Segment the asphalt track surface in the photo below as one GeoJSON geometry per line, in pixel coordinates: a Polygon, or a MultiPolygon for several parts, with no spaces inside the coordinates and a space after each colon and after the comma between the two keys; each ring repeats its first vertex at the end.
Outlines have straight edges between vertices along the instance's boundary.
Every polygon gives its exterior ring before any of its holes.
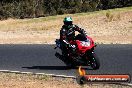
{"type": "MultiPolygon", "coordinates": [[[[56,45],[40,44],[34,44],[28,45],[24,44],[14,45],[7,44],[5,45],[0,45],[0,70],[4,70],[19,71],[25,72],[42,73],[59,75],[76,76],[77,74],[77,69],[74,68],[72,69],[67,68],[65,64],[59,59],[54,56],[56,50],[54,50],[54,46],[56,45]]],[[[101,65],[99,69],[100,70],[93,70],[88,67],[86,71],[87,71],[87,74],[130,74],[132,78],[132,44],[128,45],[122,45],[116,44],[118,45],[98,45],[95,50],[95,53],[98,55],[101,65]]]]}

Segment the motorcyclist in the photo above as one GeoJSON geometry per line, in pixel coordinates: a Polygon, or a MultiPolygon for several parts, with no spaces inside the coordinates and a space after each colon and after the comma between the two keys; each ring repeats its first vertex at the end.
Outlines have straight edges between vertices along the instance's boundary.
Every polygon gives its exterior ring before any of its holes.
{"type": "Polygon", "coordinates": [[[60,32],[60,42],[62,53],[65,55],[67,55],[67,52],[69,48],[73,48],[72,49],[76,47],[72,45],[71,46],[70,41],[73,41],[75,38],[75,31],[77,31],[82,34],[82,35],[87,36],[86,30],[85,32],[84,29],[83,29],[78,26],[74,24],[73,25],[73,21],[71,17],[65,17],[63,21],[64,23],[64,24],[61,29],[60,32]]]}

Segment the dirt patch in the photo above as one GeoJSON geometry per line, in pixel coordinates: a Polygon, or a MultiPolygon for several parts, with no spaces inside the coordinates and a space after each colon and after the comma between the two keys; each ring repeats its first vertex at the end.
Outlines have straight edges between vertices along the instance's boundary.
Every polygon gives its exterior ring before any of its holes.
{"type": "MultiPolygon", "coordinates": [[[[58,38],[59,38],[59,31],[61,27],[63,24],[63,19],[61,18],[54,20],[47,21],[43,21],[41,17],[39,21],[39,19],[35,20],[34,19],[32,23],[32,20],[16,20],[10,19],[5,21],[1,21],[0,24],[1,25],[0,30],[0,44],[37,44],[50,43],[48,44],[54,43],[55,39],[58,38]]],[[[132,11],[128,11],[130,12],[112,13],[111,13],[113,16],[113,20],[108,22],[108,17],[107,19],[106,15],[102,15],[102,14],[90,16],[89,15],[81,16],[73,16],[74,24],[78,24],[78,25],[86,30],[90,37],[91,36],[95,41],[96,42],[102,44],[102,43],[105,44],[132,44],[132,11]],[[119,13],[120,17],[120,18],[117,19],[117,16],[119,13]]]]}
{"type": "Polygon", "coordinates": [[[75,79],[67,78],[59,78],[53,77],[42,75],[37,75],[27,74],[23,74],[7,73],[0,73],[0,88],[92,88],[90,87],[95,88],[121,88],[119,87],[124,88],[132,88],[129,86],[125,86],[117,84],[86,84],[82,86],[77,84],[75,79]]]}

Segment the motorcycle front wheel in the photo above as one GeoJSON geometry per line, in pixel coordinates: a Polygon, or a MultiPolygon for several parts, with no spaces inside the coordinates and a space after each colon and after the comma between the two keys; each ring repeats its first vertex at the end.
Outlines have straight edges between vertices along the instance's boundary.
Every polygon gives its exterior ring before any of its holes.
{"type": "Polygon", "coordinates": [[[95,53],[90,54],[92,55],[88,55],[88,60],[89,58],[88,62],[92,68],[92,69],[96,70],[99,69],[100,65],[100,63],[99,59],[96,55],[95,53]]]}

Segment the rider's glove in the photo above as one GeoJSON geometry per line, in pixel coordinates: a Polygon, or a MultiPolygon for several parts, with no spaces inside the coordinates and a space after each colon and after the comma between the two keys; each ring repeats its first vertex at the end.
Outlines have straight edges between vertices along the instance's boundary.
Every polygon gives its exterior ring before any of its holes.
{"type": "Polygon", "coordinates": [[[87,32],[83,29],[82,30],[82,34],[86,37],[87,36],[87,32]]]}
{"type": "Polygon", "coordinates": [[[76,48],[76,46],[75,45],[71,45],[72,48],[76,48]]]}
{"type": "Polygon", "coordinates": [[[76,50],[76,46],[75,45],[71,45],[70,43],[69,48],[73,51],[75,51],[76,50]]]}
{"type": "Polygon", "coordinates": [[[75,45],[71,45],[70,43],[65,40],[62,41],[68,46],[69,50],[70,48],[73,52],[74,51],[76,50],[76,46],[75,45]]]}

